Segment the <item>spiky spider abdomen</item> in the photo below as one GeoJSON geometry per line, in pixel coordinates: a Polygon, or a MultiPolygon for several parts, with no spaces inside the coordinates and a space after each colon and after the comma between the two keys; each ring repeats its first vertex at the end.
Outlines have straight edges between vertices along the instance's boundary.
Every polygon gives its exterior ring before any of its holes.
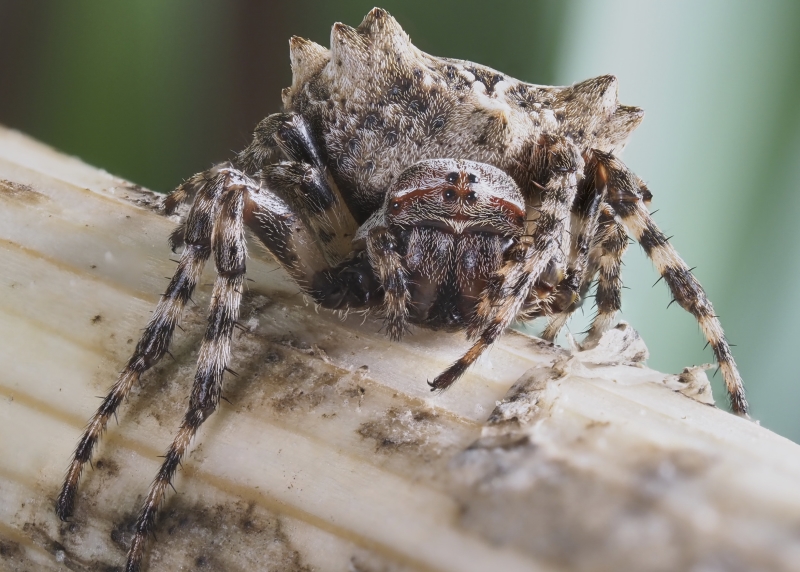
{"type": "Polygon", "coordinates": [[[297,36],[290,40],[293,85],[283,92],[284,107],[305,117],[328,155],[326,162],[359,224],[380,206],[386,189],[407,166],[426,158],[453,157],[491,164],[512,175],[526,197],[537,195],[535,183],[541,181],[541,172],[530,172],[529,163],[532,148],[544,134],[566,137],[582,152],[592,149],[617,154],[644,117],[642,109],[618,105],[616,79],[612,76],[601,76],[565,88],[527,84],[487,67],[470,62],[432,56],[417,49],[394,19],[384,11],[373,10],[357,29],[338,23],[333,26],[330,50],[297,36]]]}
{"type": "Polygon", "coordinates": [[[748,414],[743,385],[719,321],[699,282],[652,220],[646,205],[653,196],[641,180],[616,156],[644,115],[640,109],[617,104],[615,77],[601,76],[566,88],[526,84],[478,64],[430,56],[414,47],[396,21],[383,10],[373,9],[357,29],[340,24],[333,26],[330,51],[305,39],[291,39],[293,83],[283,94],[285,111],[268,116],[256,127],[252,143],[230,161],[190,177],[165,200],[165,210],[172,213],[181,203],[192,202],[187,217],[171,236],[172,248],[184,247],[177,270],[128,362],[81,437],[56,504],[62,519],[71,515],[80,477],[105,426],[139,377],[166,354],[176,325],[208,259],[213,255],[217,272],[207,329],[201,345],[189,407],[142,508],[128,558],[127,571],[138,570],[161,503],[193,436],[219,404],[244,285],[247,254],[245,228],[250,229],[305,294],[325,309],[377,312],[393,340],[401,338],[412,323],[429,329],[464,330],[473,345],[429,385],[438,392],[450,387],[513,322],[542,316],[550,319],[541,337],[552,341],[595,283],[597,312],[584,344],[590,344],[612,326],[621,304],[621,261],[631,233],[654,263],[678,303],[696,318],[719,363],[734,412],[748,414]]]}

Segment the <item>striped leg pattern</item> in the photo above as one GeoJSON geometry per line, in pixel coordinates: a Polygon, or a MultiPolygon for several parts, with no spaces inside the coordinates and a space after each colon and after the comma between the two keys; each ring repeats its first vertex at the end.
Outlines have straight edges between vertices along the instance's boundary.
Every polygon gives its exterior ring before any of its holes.
{"type": "Polygon", "coordinates": [[[186,222],[185,239],[186,245],[174,275],[161,298],[132,355],[108,394],[89,422],[76,448],[56,503],[56,511],[61,520],[66,520],[73,512],[79,481],[86,463],[91,461],[93,449],[104,431],[111,416],[115,414],[118,408],[142,374],[158,362],[168,350],[175,327],[178,323],[186,302],[190,299],[211,251],[211,231],[219,197],[225,186],[225,174],[218,169],[198,176],[196,187],[197,198],[186,222]]]}
{"type": "Polygon", "coordinates": [[[253,142],[237,156],[237,163],[244,172],[252,176],[259,172],[267,187],[276,191],[290,206],[294,212],[302,212],[306,223],[325,259],[329,265],[335,266],[352,250],[351,242],[358,225],[345,205],[342,195],[326,167],[305,120],[295,113],[281,113],[271,115],[260,122],[255,131],[253,142]],[[270,160],[281,156],[289,160],[267,164],[270,160]]]}
{"type": "Polygon", "coordinates": [[[586,166],[585,176],[578,187],[578,191],[572,206],[570,219],[571,241],[567,267],[564,278],[558,285],[555,290],[544,302],[548,312],[557,311],[550,319],[541,336],[545,340],[554,341],[561,329],[581,303],[594,277],[597,267],[590,259],[590,252],[597,239],[598,223],[600,208],[606,189],[605,181],[595,178],[595,165],[590,161],[586,166]]]}
{"type": "Polygon", "coordinates": [[[601,208],[595,245],[590,252],[590,264],[597,269],[597,286],[595,296],[597,312],[593,320],[587,336],[581,345],[587,349],[597,342],[603,334],[613,326],[616,315],[621,307],[621,299],[622,283],[621,274],[622,258],[628,246],[628,235],[624,226],[616,220],[616,214],[610,205],[604,204],[601,208]]]}
{"type": "Polygon", "coordinates": [[[185,245],[178,267],[130,359],[101,405],[90,420],[76,448],[56,504],[56,511],[61,519],[67,519],[72,513],[81,474],[108,422],[143,373],[159,361],[167,351],[184,306],[191,296],[212,249],[212,231],[221,224],[216,218],[221,197],[237,189],[248,188],[243,199],[248,207],[237,223],[240,227],[245,217],[268,248],[316,300],[335,308],[343,304],[363,305],[376,286],[369,281],[371,275],[363,265],[353,264],[336,274],[329,269],[348,252],[356,224],[346,209],[337,188],[328,174],[304,121],[295,114],[274,114],[260,123],[249,146],[237,156],[236,165],[223,163],[189,178],[166,198],[163,208],[167,214],[173,213],[184,203],[193,202],[186,220],[169,237],[173,250],[185,245]],[[292,204],[302,203],[304,210],[310,212],[310,229],[295,213],[292,204]],[[283,193],[287,200],[266,189],[259,193],[259,183],[247,175],[261,179],[283,193]],[[265,170],[264,163],[281,154],[292,160],[265,170]]]}
{"type": "Polygon", "coordinates": [[[688,267],[653,221],[645,203],[650,194],[639,178],[614,156],[595,151],[599,161],[599,169],[604,169],[609,188],[609,202],[623,223],[642,247],[670,289],[675,300],[679,305],[696,318],[703,333],[711,346],[725,383],[732,410],[742,416],[747,416],[748,406],[742,381],[719,320],[703,289],[688,267]]]}
{"type": "Polygon", "coordinates": [[[213,225],[212,245],[217,272],[217,276],[213,289],[208,324],[199,353],[197,371],[194,379],[189,406],[175,438],[165,455],[163,463],[151,487],[135,525],[135,533],[128,555],[126,572],[134,572],[140,569],[147,537],[153,532],[157,512],[164,501],[166,490],[199,427],[217,408],[221,394],[223,375],[229,363],[231,336],[238,317],[245,276],[246,247],[244,229],[245,193],[257,191],[252,180],[241,176],[228,178],[226,191],[220,201],[217,216],[213,225]]]}

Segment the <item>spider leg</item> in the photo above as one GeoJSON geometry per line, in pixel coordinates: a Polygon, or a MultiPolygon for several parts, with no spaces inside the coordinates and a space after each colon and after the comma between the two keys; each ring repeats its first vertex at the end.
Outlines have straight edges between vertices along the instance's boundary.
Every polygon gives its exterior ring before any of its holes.
{"type": "Polygon", "coordinates": [[[543,186],[540,214],[530,235],[522,237],[506,250],[503,264],[489,281],[477,304],[475,316],[467,330],[467,335],[476,339],[472,347],[459,359],[438,376],[431,383],[432,390],[444,390],[454,383],[466,370],[505,330],[520,314],[532,288],[547,269],[552,259],[561,253],[560,240],[564,233],[564,223],[567,218],[576,193],[578,174],[583,169],[583,161],[574,146],[562,138],[548,137],[537,148],[531,162],[544,162],[549,175],[547,184],[543,186]]]}
{"type": "Polygon", "coordinates": [[[399,340],[408,328],[408,305],[410,297],[407,272],[403,263],[403,258],[397,251],[396,238],[384,227],[376,227],[371,230],[367,238],[367,251],[370,263],[384,289],[384,299],[382,310],[384,315],[387,332],[392,340],[399,340]]]}
{"type": "MultiPolygon", "coordinates": [[[[296,113],[277,113],[267,117],[257,125],[251,143],[237,155],[233,165],[243,173],[251,177],[261,177],[269,188],[289,204],[295,212],[302,212],[307,226],[317,240],[328,263],[335,266],[351,251],[351,242],[358,225],[348,209],[337,186],[326,167],[321,153],[304,119],[296,113]],[[271,163],[282,156],[289,161],[271,163]]],[[[166,214],[172,214],[181,204],[192,200],[200,186],[223,164],[189,178],[168,196],[164,206],[166,214]]],[[[173,251],[182,245],[185,223],[177,227],[170,237],[170,244],[173,251]]]]}
{"type": "Polygon", "coordinates": [[[157,511],[164,501],[166,490],[199,427],[216,410],[220,399],[223,375],[229,362],[231,336],[238,317],[245,275],[246,247],[244,229],[245,196],[252,182],[242,178],[226,186],[228,191],[221,199],[213,229],[213,250],[217,274],[213,290],[208,324],[200,349],[197,369],[190,398],[189,406],[175,438],[165,455],[164,461],[151,487],[135,525],[135,533],[128,555],[126,571],[131,572],[139,570],[147,537],[153,531],[157,511]]]}
{"type": "Polygon", "coordinates": [[[597,313],[583,342],[583,347],[590,347],[599,340],[603,333],[612,327],[616,314],[621,309],[621,292],[622,288],[621,271],[622,258],[628,246],[628,237],[626,229],[616,218],[616,214],[610,205],[604,204],[601,208],[598,230],[597,244],[593,248],[590,256],[598,269],[596,294],[595,298],[597,309],[597,313]]]}
{"type": "Polygon", "coordinates": [[[174,276],[161,299],[133,354],[105,399],[89,422],[76,448],[56,504],[56,511],[61,519],[67,519],[72,514],[78,486],[85,464],[91,460],[92,452],[104,430],[135,382],[167,352],[175,326],[200,277],[205,262],[211,254],[212,238],[220,197],[238,186],[248,186],[245,214],[246,221],[273,254],[292,276],[316,301],[329,308],[365,306],[374,301],[378,285],[366,259],[355,257],[332,269],[317,246],[317,238],[286,202],[266,188],[260,190],[258,184],[227,162],[190,178],[173,193],[174,199],[168,208],[176,208],[180,202],[197,195],[186,221],[172,234],[172,245],[186,244],[174,276]]]}
{"type": "MultiPolygon", "coordinates": [[[[281,150],[276,139],[278,132],[287,121],[291,121],[293,114],[272,114],[260,122],[255,130],[253,140],[248,147],[237,155],[235,166],[244,173],[251,176],[257,174],[263,166],[269,164],[281,150]]],[[[193,201],[197,193],[208,181],[215,171],[225,166],[230,166],[230,163],[223,163],[208,170],[195,174],[171,192],[164,201],[164,210],[167,215],[173,214],[182,204],[193,201]]],[[[185,225],[181,224],[174,232],[170,239],[173,251],[182,245],[183,232],[185,225]]]]}
{"type": "MultiPolygon", "coordinates": [[[[186,202],[194,202],[195,198],[199,192],[209,184],[219,172],[220,170],[230,166],[228,163],[221,163],[206,171],[201,172],[194,175],[185,181],[170,193],[166,198],[164,202],[164,210],[165,214],[170,215],[174,213],[180,205],[186,202]]],[[[186,244],[185,239],[188,222],[188,216],[173,231],[170,235],[168,242],[172,251],[175,252],[186,244]]]]}
{"type": "Polygon", "coordinates": [[[594,165],[590,162],[586,167],[584,179],[580,183],[571,211],[571,242],[567,268],[563,279],[557,285],[554,292],[544,301],[544,305],[557,313],[552,316],[541,336],[544,340],[553,341],[569,318],[579,306],[596,272],[596,267],[590,261],[590,251],[596,237],[601,202],[605,193],[605,186],[602,181],[596,181],[594,165]]]}
{"type": "Polygon", "coordinates": [[[198,193],[211,179],[216,168],[224,166],[220,164],[211,169],[197,173],[184,181],[184,182],[168,194],[164,202],[164,208],[165,214],[170,215],[174,213],[178,207],[187,202],[193,202],[198,193]]]}
{"type": "Polygon", "coordinates": [[[303,213],[303,218],[309,229],[316,238],[316,242],[327,262],[331,265],[337,265],[352,249],[352,241],[358,225],[344,205],[325,169],[302,162],[282,162],[265,167],[262,176],[266,185],[277,192],[292,206],[294,211],[303,213]]]}
{"type": "Polygon", "coordinates": [[[252,142],[242,151],[237,155],[236,162],[245,173],[254,174],[271,162],[278,152],[291,161],[307,163],[323,170],[324,166],[323,157],[314,141],[309,128],[303,118],[295,113],[277,113],[264,118],[255,128],[252,142]]]}
{"type": "Polygon", "coordinates": [[[668,286],[679,305],[694,316],[710,345],[723,375],[732,410],[742,416],[747,416],[748,406],[742,381],[719,320],[703,289],[688,267],[653,221],[644,202],[651,195],[639,178],[635,175],[620,161],[612,155],[594,151],[599,161],[598,170],[603,169],[609,185],[609,202],[623,223],[642,247],[668,286]]]}
{"type": "Polygon", "coordinates": [[[351,243],[358,225],[346,205],[340,192],[325,164],[321,150],[316,143],[306,122],[300,115],[293,113],[272,114],[256,126],[252,143],[237,156],[236,163],[245,173],[254,176],[259,172],[268,186],[290,204],[296,212],[302,212],[306,223],[316,238],[328,263],[335,266],[352,250],[351,243]],[[272,164],[267,163],[278,154],[289,160],[272,164]]]}
{"type": "Polygon", "coordinates": [[[218,275],[213,290],[209,322],[199,353],[197,370],[188,408],[177,434],[153,483],[137,520],[135,535],[130,548],[126,570],[131,572],[139,569],[147,537],[154,529],[156,516],[177,469],[199,427],[217,408],[220,399],[223,374],[229,362],[231,335],[238,316],[245,271],[246,246],[244,231],[245,224],[251,229],[303,289],[324,306],[336,308],[343,304],[354,308],[372,303],[378,287],[368,262],[356,256],[333,268],[328,265],[307,226],[279,196],[239,172],[232,170],[225,193],[221,198],[213,228],[213,248],[218,275]]]}
{"type": "Polygon", "coordinates": [[[197,198],[187,218],[185,239],[186,245],[174,275],[159,302],[132,356],[98,409],[90,420],[76,448],[56,503],[56,513],[64,521],[72,514],[79,481],[86,463],[91,460],[93,450],[106,427],[109,420],[142,374],[156,364],[167,351],[174,331],[186,303],[190,298],[199,279],[204,265],[211,252],[211,231],[217,208],[218,197],[223,192],[226,175],[224,169],[216,169],[213,179],[209,180],[209,175],[204,175],[204,183],[198,184],[197,198]]]}
{"type": "Polygon", "coordinates": [[[368,307],[378,302],[380,286],[375,277],[368,259],[361,253],[355,253],[335,266],[330,265],[319,246],[319,241],[307,224],[286,202],[262,184],[261,188],[247,195],[243,221],[289,274],[302,290],[325,308],[331,309],[368,307]]]}

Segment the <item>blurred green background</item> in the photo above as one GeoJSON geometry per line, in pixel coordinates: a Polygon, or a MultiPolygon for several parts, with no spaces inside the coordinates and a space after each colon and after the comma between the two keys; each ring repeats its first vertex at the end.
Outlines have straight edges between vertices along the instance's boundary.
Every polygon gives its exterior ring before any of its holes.
{"type": "MultiPolygon", "coordinates": [[[[645,108],[647,117],[623,155],[626,162],[646,181],[655,195],[656,220],[704,284],[722,321],[746,383],[754,417],[772,429],[800,443],[800,381],[793,355],[800,336],[800,224],[800,3],[792,0],[554,1],[383,1],[419,47],[433,54],[478,61],[529,82],[567,84],[608,72],[619,76],[621,102],[645,108]]],[[[228,157],[246,144],[257,120],[279,109],[281,88],[290,84],[287,39],[298,34],[328,46],[330,25],[337,20],[356,26],[375,1],[296,1],[289,3],[223,0],[120,1],[0,0],[0,121],[107,170],[155,190],[166,191],[190,175],[228,157]]],[[[676,305],[667,310],[670,297],[664,284],[652,287],[657,277],[640,248],[632,247],[626,257],[623,317],[641,332],[651,350],[650,366],[672,372],[713,359],[693,319],[676,305]]],[[[573,332],[583,331],[589,311],[569,325],[573,332]]],[[[726,402],[718,375],[713,384],[718,403],[726,402]]]]}

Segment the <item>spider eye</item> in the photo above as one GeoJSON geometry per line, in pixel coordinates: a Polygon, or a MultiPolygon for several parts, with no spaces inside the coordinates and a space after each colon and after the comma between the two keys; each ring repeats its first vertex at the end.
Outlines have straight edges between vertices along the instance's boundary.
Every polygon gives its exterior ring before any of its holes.
{"type": "Polygon", "coordinates": [[[400,203],[397,201],[396,201],[391,204],[391,209],[394,211],[398,211],[400,208],[400,203]]]}
{"type": "Polygon", "coordinates": [[[451,200],[455,198],[456,194],[454,189],[450,188],[447,188],[443,193],[443,197],[447,200],[451,200]]]}
{"type": "Polygon", "coordinates": [[[458,180],[459,174],[456,172],[451,172],[446,176],[445,180],[450,183],[456,183],[458,180]]]}
{"type": "Polygon", "coordinates": [[[477,200],[477,195],[475,191],[470,191],[467,195],[467,201],[471,203],[475,203],[477,200]]]}
{"type": "Polygon", "coordinates": [[[471,173],[471,174],[468,175],[468,182],[471,183],[477,183],[478,181],[477,175],[471,173]]]}

